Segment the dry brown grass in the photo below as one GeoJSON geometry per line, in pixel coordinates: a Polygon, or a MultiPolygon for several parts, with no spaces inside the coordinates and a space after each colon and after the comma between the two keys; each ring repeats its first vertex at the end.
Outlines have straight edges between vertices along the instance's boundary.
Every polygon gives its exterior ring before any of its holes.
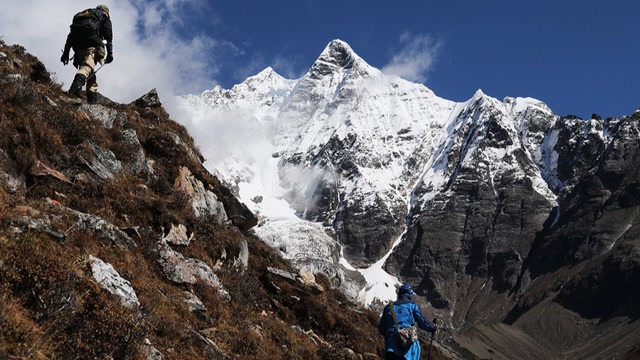
{"type": "Polygon", "coordinates": [[[3,169],[25,179],[25,187],[12,193],[0,186],[0,358],[84,359],[91,358],[139,359],[138,346],[145,337],[168,359],[218,359],[199,335],[206,336],[232,357],[239,359],[333,359],[346,346],[357,352],[382,352],[382,342],[375,330],[377,315],[363,310],[348,302],[340,292],[331,289],[327,277],[318,276],[318,280],[327,291],[320,294],[301,284],[269,276],[265,270],[269,266],[296,272],[289,263],[258,239],[232,225],[216,225],[212,218],[195,218],[184,196],[172,190],[180,166],[185,166],[221,199],[232,213],[244,211],[229,190],[203,168],[201,157],[184,127],[170,120],[162,109],[145,109],[119,104],[113,105],[123,122],[117,121],[110,130],[78,111],[78,105],[63,100],[66,96],[41,63],[18,46],[8,47],[0,40],[0,49],[9,59],[20,59],[22,67],[0,65],[0,148],[6,156],[1,163],[3,169]],[[230,303],[221,299],[217,291],[203,284],[177,285],[166,279],[157,261],[156,244],[163,229],[172,224],[183,224],[196,235],[189,247],[173,247],[185,256],[202,260],[214,269],[231,296],[230,303]],[[135,130],[146,156],[154,161],[155,175],[150,179],[138,178],[125,171],[112,181],[76,178],[71,175],[88,172],[78,160],[88,141],[111,152],[124,164],[130,161],[134,148],[122,142],[124,128],[135,130]],[[47,196],[74,210],[98,216],[117,226],[139,228],[135,251],[123,249],[89,231],[80,230],[70,212],[44,203],[47,196]],[[122,306],[93,280],[88,262],[90,254],[113,265],[134,287],[141,305],[138,309],[129,309],[122,306]],[[51,228],[66,235],[63,239],[44,232],[17,225],[25,209],[50,222],[51,228]],[[29,171],[37,161],[69,176],[71,184],[49,176],[35,176],[29,171]],[[198,296],[208,309],[205,313],[191,313],[181,297],[185,289],[198,296]],[[244,272],[234,261],[243,239],[248,242],[250,251],[249,266],[244,272]],[[58,104],[52,107],[47,98],[58,104]],[[182,144],[175,144],[176,135],[182,144]]]}
{"type": "Polygon", "coordinates": [[[54,353],[54,345],[39,325],[32,320],[18,301],[9,297],[6,293],[0,296],[0,358],[8,358],[12,357],[21,358],[47,359],[54,353]]]}

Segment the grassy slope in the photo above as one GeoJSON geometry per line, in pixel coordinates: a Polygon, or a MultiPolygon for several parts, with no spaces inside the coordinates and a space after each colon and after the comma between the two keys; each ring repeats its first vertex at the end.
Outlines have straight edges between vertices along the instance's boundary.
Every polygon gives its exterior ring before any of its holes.
{"type": "Polygon", "coordinates": [[[84,359],[89,358],[143,358],[140,344],[146,337],[168,359],[224,358],[208,347],[204,335],[234,359],[346,359],[345,346],[360,354],[371,353],[381,355],[383,341],[376,331],[378,315],[358,308],[337,291],[331,290],[326,278],[318,275],[318,281],[328,290],[318,293],[303,285],[267,275],[266,266],[276,267],[294,272],[290,265],[255,237],[232,224],[219,225],[207,218],[195,218],[183,194],[172,191],[179,166],[185,166],[231,206],[228,191],[181,147],[175,146],[169,134],[178,134],[183,142],[195,150],[194,142],[182,126],[166,118],[163,109],[146,109],[120,104],[109,105],[126,121],[110,130],[80,110],[76,102],[70,101],[41,63],[19,46],[8,46],[0,41],[0,51],[8,55],[0,60],[0,171],[22,180],[25,186],[10,190],[4,181],[0,191],[0,358],[84,359]],[[155,245],[163,228],[171,224],[185,224],[196,236],[189,247],[173,247],[184,255],[202,260],[212,268],[219,262],[216,272],[233,300],[225,303],[213,289],[199,283],[192,286],[177,285],[166,280],[156,259],[155,245]],[[114,181],[102,181],[75,175],[88,172],[79,160],[89,141],[111,151],[126,165],[135,149],[121,141],[123,128],[135,130],[147,157],[154,161],[155,175],[149,179],[134,176],[125,171],[114,181]],[[46,198],[56,200],[66,207],[98,216],[119,227],[139,227],[139,237],[133,237],[139,247],[133,251],[123,249],[89,231],[79,230],[68,212],[47,203],[46,198]],[[134,287],[141,304],[140,309],[129,309],[122,306],[93,280],[88,263],[89,254],[112,264],[134,287]],[[51,228],[66,235],[60,238],[38,229],[20,228],[20,219],[47,219],[51,228]],[[191,313],[180,296],[185,289],[191,291],[201,299],[208,310],[204,313],[191,313]],[[248,270],[243,272],[231,261],[237,256],[242,238],[249,242],[250,256],[248,270]],[[66,175],[72,181],[68,183],[51,176],[34,175],[33,167],[38,161],[66,175]]]}

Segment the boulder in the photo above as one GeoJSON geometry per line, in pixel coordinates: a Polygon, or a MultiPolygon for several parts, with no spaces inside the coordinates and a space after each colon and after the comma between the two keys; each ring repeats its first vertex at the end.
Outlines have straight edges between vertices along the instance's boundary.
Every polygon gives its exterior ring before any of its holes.
{"type": "Polygon", "coordinates": [[[80,212],[63,206],[55,200],[48,199],[46,200],[49,205],[59,207],[72,214],[76,223],[72,226],[80,230],[89,231],[102,238],[107,240],[124,249],[132,250],[137,248],[135,241],[129,237],[129,235],[112,224],[97,216],[80,212]]]}
{"type": "Polygon", "coordinates": [[[118,114],[117,110],[103,105],[98,104],[92,105],[88,104],[84,104],[79,107],[78,111],[82,111],[94,119],[100,121],[106,129],[111,129],[118,114]]]}
{"type": "Polygon", "coordinates": [[[177,245],[188,246],[190,242],[193,238],[193,233],[189,234],[187,233],[187,229],[183,224],[176,225],[172,224],[168,232],[164,237],[163,240],[171,244],[177,245]]]}
{"type": "Polygon", "coordinates": [[[20,190],[26,190],[26,178],[24,174],[21,174],[16,171],[14,162],[7,154],[3,149],[0,149],[0,185],[6,192],[10,193],[14,193],[20,190]]]}
{"type": "Polygon", "coordinates": [[[139,141],[136,131],[131,129],[126,129],[122,131],[123,141],[127,144],[133,145],[137,149],[131,155],[131,159],[126,165],[127,170],[133,174],[145,178],[149,178],[153,175],[155,171],[151,162],[146,156],[144,151],[139,141]]]}
{"type": "Polygon", "coordinates": [[[116,175],[121,175],[123,171],[122,163],[118,160],[113,152],[102,148],[90,142],[88,142],[83,144],[78,155],[80,162],[87,166],[98,179],[105,180],[116,180],[116,175]]]}
{"type": "Polygon", "coordinates": [[[123,279],[111,264],[105,262],[100,259],[90,255],[89,260],[93,276],[99,285],[113,295],[116,296],[122,305],[128,307],[133,308],[140,305],[134,289],[129,281],[123,279]]]}
{"type": "Polygon", "coordinates": [[[61,172],[51,168],[40,161],[36,160],[30,168],[29,173],[34,176],[50,176],[57,179],[67,183],[71,185],[71,181],[61,172]]]}
{"type": "Polygon", "coordinates": [[[163,354],[152,345],[151,341],[147,338],[145,338],[142,342],[140,349],[141,354],[145,357],[146,360],[164,360],[164,358],[163,354]]]}
{"type": "Polygon", "coordinates": [[[178,252],[173,250],[164,240],[160,240],[157,244],[158,261],[161,266],[166,277],[175,283],[180,284],[195,284],[198,280],[211,287],[217,290],[219,295],[226,300],[230,300],[230,296],[227,290],[224,289],[221,283],[215,274],[207,264],[200,260],[191,258],[186,258],[178,252]]]}
{"type": "Polygon", "coordinates": [[[152,108],[156,107],[160,107],[163,105],[160,101],[159,96],[156,89],[154,88],[144,95],[137,99],[130,104],[143,108],[148,107],[152,108]]]}
{"type": "Polygon", "coordinates": [[[222,224],[228,220],[223,203],[221,203],[213,192],[205,188],[204,184],[194,176],[187,167],[181,167],[179,175],[174,184],[174,189],[187,195],[189,202],[193,209],[194,213],[197,217],[208,215],[212,215],[218,224],[222,224]]]}
{"type": "Polygon", "coordinates": [[[188,291],[184,291],[183,294],[183,301],[188,305],[189,311],[194,312],[205,312],[208,310],[207,309],[200,299],[192,293],[188,291]]]}

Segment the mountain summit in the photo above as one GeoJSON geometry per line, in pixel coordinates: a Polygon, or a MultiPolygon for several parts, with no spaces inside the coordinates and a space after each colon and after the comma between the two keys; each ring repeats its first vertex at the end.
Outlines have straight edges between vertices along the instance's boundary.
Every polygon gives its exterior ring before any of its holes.
{"type": "Polygon", "coordinates": [[[335,72],[339,69],[350,71],[355,75],[364,76],[370,72],[374,72],[375,69],[371,67],[362,59],[356,54],[346,42],[339,40],[332,40],[327,46],[310,69],[309,74],[312,77],[317,79],[335,72]]]}
{"type": "Polygon", "coordinates": [[[180,99],[192,118],[197,132],[223,131],[221,119],[231,119],[252,131],[239,133],[243,146],[219,148],[215,141],[200,140],[206,154],[229,150],[232,156],[205,164],[223,177],[261,220],[254,232],[302,269],[323,272],[349,296],[375,309],[394,297],[394,285],[408,280],[431,312],[436,312],[447,335],[455,344],[478,357],[531,358],[580,358],[597,354],[626,354],[602,329],[614,327],[621,343],[636,346],[640,273],[638,198],[640,113],[614,119],[559,117],[543,102],[530,98],[495,99],[478,90],[468,101],[458,103],[440,98],[423,85],[383,74],[363,61],[343,40],[331,41],[305,75],[297,79],[252,85],[253,93],[243,93],[250,79],[228,91],[187,96],[180,99]],[[563,329],[572,336],[558,336],[547,328],[563,329]],[[255,150],[248,143],[260,144],[255,150]]]}

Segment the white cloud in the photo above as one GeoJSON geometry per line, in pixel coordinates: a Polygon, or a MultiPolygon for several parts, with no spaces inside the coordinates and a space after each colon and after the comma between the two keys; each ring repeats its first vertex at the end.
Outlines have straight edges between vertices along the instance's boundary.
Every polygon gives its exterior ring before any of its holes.
{"type": "MultiPolygon", "coordinates": [[[[239,79],[244,79],[255,75],[268,67],[273,68],[276,73],[288,79],[297,79],[303,76],[308,68],[301,66],[302,60],[301,56],[294,56],[274,55],[273,57],[269,58],[259,51],[255,53],[251,54],[249,59],[241,64],[237,64],[233,72],[233,77],[239,79]]],[[[247,56],[246,52],[238,51],[237,55],[247,56]]]]}
{"type": "Polygon", "coordinates": [[[397,51],[388,64],[383,67],[382,71],[387,74],[394,74],[410,81],[424,83],[427,79],[427,74],[432,70],[436,58],[443,45],[442,43],[425,34],[419,34],[415,35],[405,31],[400,37],[401,50],[397,51]]]}
{"type": "Polygon", "coordinates": [[[59,61],[73,15],[79,11],[103,3],[109,7],[114,31],[114,62],[103,67],[97,75],[101,93],[115,101],[126,103],[133,101],[153,88],[157,88],[162,101],[170,108],[175,94],[199,92],[217,85],[214,79],[219,70],[213,61],[214,49],[230,47],[229,43],[221,43],[207,36],[195,35],[186,41],[178,35],[176,28],[181,24],[183,9],[196,11],[207,4],[202,0],[99,0],[91,4],[74,0],[0,0],[0,34],[7,44],[20,44],[42,61],[50,72],[55,72],[57,80],[67,88],[74,76],[76,70],[70,65],[64,67],[59,61]]]}
{"type": "Polygon", "coordinates": [[[302,58],[299,56],[286,56],[280,55],[275,57],[272,61],[273,64],[271,65],[279,74],[288,79],[297,79],[303,76],[308,69],[308,63],[306,67],[302,65],[302,58]]]}

